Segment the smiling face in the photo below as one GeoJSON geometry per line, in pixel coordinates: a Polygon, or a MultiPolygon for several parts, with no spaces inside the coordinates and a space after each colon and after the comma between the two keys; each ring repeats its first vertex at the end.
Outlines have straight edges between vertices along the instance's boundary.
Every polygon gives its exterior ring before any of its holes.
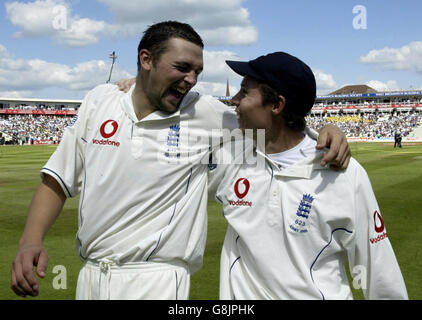
{"type": "Polygon", "coordinates": [[[233,97],[232,102],[236,106],[235,110],[238,115],[239,128],[243,130],[246,129],[267,129],[271,126],[272,118],[272,105],[263,105],[263,97],[257,81],[249,77],[245,77],[242,82],[240,91],[233,97]]]}
{"type": "Polygon", "coordinates": [[[177,111],[183,98],[196,83],[198,76],[202,71],[203,67],[203,52],[201,47],[189,41],[178,38],[171,38],[167,44],[167,50],[163,53],[155,61],[152,57],[142,61],[144,52],[140,51],[140,58],[142,66],[147,72],[142,82],[144,92],[146,96],[151,112],[158,110],[164,111],[170,113],[177,111]]]}

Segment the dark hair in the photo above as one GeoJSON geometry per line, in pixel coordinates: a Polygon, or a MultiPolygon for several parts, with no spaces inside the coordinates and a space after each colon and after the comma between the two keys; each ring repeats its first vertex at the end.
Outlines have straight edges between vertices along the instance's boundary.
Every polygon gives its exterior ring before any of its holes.
{"type": "Polygon", "coordinates": [[[188,24],[175,21],[165,21],[149,26],[145,32],[138,46],[138,52],[137,59],[138,71],[140,70],[139,53],[141,49],[146,49],[150,51],[153,57],[153,61],[158,61],[160,55],[167,50],[167,41],[173,38],[180,38],[191,42],[203,48],[205,47],[202,40],[198,33],[188,24]]]}
{"type": "MultiPolygon", "coordinates": [[[[286,126],[291,129],[297,131],[303,131],[306,126],[306,121],[304,117],[291,112],[288,110],[295,110],[293,105],[286,106],[290,103],[287,98],[285,107],[282,112],[282,116],[286,123],[286,126]]],[[[258,81],[259,85],[259,89],[261,93],[262,97],[262,105],[269,105],[278,104],[280,99],[278,94],[273,88],[266,84],[258,81]]]]}

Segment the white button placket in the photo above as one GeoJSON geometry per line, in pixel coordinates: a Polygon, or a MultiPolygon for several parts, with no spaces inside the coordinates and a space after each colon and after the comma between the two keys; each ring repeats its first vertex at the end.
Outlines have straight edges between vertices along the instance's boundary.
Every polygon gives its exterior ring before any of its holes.
{"type": "Polygon", "coordinates": [[[270,226],[274,226],[282,224],[281,223],[281,217],[280,210],[281,206],[280,187],[276,177],[273,177],[273,179],[271,183],[269,195],[268,204],[269,209],[267,221],[270,226]]]}
{"type": "Polygon", "coordinates": [[[142,127],[141,122],[136,122],[138,123],[133,123],[131,135],[131,152],[132,154],[135,159],[139,159],[142,155],[143,151],[143,136],[144,130],[142,127]]]}

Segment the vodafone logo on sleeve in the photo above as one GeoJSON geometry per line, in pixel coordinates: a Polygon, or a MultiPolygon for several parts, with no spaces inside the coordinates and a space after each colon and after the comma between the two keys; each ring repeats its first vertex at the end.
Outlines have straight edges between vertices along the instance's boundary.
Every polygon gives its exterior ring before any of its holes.
{"type": "Polygon", "coordinates": [[[377,233],[380,233],[384,231],[385,230],[384,223],[384,222],[381,216],[376,209],[373,216],[374,220],[375,230],[377,233]]]}
{"type": "Polygon", "coordinates": [[[239,178],[234,185],[234,191],[238,199],[238,200],[235,201],[229,200],[229,205],[234,206],[247,206],[251,207],[252,206],[252,202],[248,201],[244,201],[243,198],[245,198],[249,191],[250,187],[250,183],[248,179],[244,178],[239,178]]]}
{"type": "Polygon", "coordinates": [[[99,139],[93,139],[93,144],[100,145],[104,145],[118,147],[120,146],[120,142],[109,140],[109,138],[113,137],[116,133],[118,129],[119,126],[116,120],[108,120],[104,122],[103,122],[101,126],[100,127],[100,133],[103,139],[97,140],[99,139]]]}
{"type": "Polygon", "coordinates": [[[380,214],[377,210],[375,210],[373,216],[374,224],[374,228],[377,234],[379,235],[377,237],[369,239],[371,244],[374,244],[379,242],[387,238],[389,236],[388,235],[385,231],[385,227],[384,222],[380,214]]]}

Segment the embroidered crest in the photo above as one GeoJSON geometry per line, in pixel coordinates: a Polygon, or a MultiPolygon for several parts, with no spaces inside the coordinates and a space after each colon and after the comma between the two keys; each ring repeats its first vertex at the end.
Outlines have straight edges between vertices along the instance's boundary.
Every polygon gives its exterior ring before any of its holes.
{"type": "Polygon", "coordinates": [[[308,232],[307,225],[307,221],[311,212],[312,206],[312,204],[315,198],[313,197],[309,194],[304,194],[297,210],[296,213],[297,218],[296,218],[295,222],[290,225],[290,229],[291,229],[296,232],[300,233],[304,233],[308,232]]]}
{"type": "Polygon", "coordinates": [[[68,127],[72,127],[76,122],[78,118],[78,114],[76,114],[71,121],[68,126],[68,127]]]}
{"type": "Polygon", "coordinates": [[[179,146],[180,130],[180,126],[176,124],[171,126],[170,126],[167,138],[167,150],[165,154],[166,157],[173,158],[178,158],[180,157],[179,146]]]}

